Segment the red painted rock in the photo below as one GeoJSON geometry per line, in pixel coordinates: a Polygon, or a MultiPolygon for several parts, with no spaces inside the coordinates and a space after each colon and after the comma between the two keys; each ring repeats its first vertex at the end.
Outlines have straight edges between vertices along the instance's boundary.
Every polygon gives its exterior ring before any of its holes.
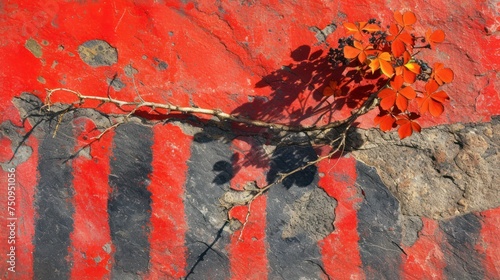
{"type": "MultiPolygon", "coordinates": [[[[119,107],[94,101],[79,103],[78,94],[135,102],[145,101],[216,110],[250,118],[295,125],[323,124],[337,118],[347,118],[359,100],[334,101],[335,111],[325,110],[324,88],[336,77],[328,58],[329,47],[336,48],[338,39],[346,35],[341,23],[377,18],[388,25],[395,11],[411,10],[417,14],[416,32],[424,33],[428,28],[445,30],[446,40],[433,52],[422,50],[421,56],[431,64],[439,61],[455,71],[455,80],[443,88],[451,98],[440,118],[421,117],[423,128],[469,122],[468,128],[495,127],[500,113],[499,82],[499,19],[495,3],[462,1],[413,1],[405,4],[363,0],[349,3],[314,1],[239,1],[215,4],[209,1],[166,1],[155,3],[121,1],[107,2],[14,1],[1,5],[0,83],[2,89],[0,126],[1,198],[0,279],[102,279],[121,278],[144,279],[290,279],[301,276],[315,279],[448,278],[499,278],[498,210],[496,196],[482,198],[491,203],[482,209],[475,198],[457,191],[454,208],[440,216],[408,205],[408,197],[431,197],[422,190],[440,193],[440,185],[427,186],[418,193],[411,179],[387,183],[387,174],[394,175],[406,163],[398,161],[397,152],[401,145],[418,146],[415,142],[426,141],[421,135],[398,143],[394,133],[375,137],[374,131],[353,130],[348,147],[372,149],[373,138],[395,158],[365,160],[368,151],[331,158],[289,177],[250,204],[233,208],[228,218],[218,199],[230,190],[242,190],[250,181],[261,187],[308,160],[317,158],[313,147],[296,143],[305,135],[293,134],[277,142],[274,130],[253,129],[212,120],[210,116],[180,114],[157,108],[139,108],[125,120],[123,112],[136,109],[132,106],[119,107]],[[53,105],[50,112],[43,105],[48,89],[67,89],[52,92],[51,102],[74,103],[74,108],[53,105]]],[[[467,149],[456,143],[457,166],[471,172],[474,160],[498,163],[498,135],[496,130],[475,130],[488,144],[476,148],[465,138],[467,149]]],[[[424,154],[430,169],[446,171],[449,156],[454,153],[429,148],[424,154]]],[[[376,110],[360,118],[358,128],[373,128],[376,110]]],[[[433,174],[457,189],[458,176],[433,174]]],[[[498,176],[492,173],[490,185],[498,185],[498,176]]]]}

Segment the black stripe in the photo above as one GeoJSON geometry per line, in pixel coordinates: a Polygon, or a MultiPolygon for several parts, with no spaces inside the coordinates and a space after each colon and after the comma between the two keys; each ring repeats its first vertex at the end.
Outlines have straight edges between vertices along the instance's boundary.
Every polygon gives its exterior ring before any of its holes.
{"type": "Polygon", "coordinates": [[[209,134],[198,133],[191,145],[191,156],[188,162],[187,180],[186,185],[185,211],[188,228],[186,235],[186,244],[188,251],[186,274],[186,279],[228,279],[230,275],[229,261],[226,248],[230,241],[230,237],[226,229],[226,216],[219,204],[219,199],[229,187],[229,182],[233,175],[230,144],[223,141],[212,139],[209,134]]]}
{"type": "Polygon", "coordinates": [[[34,279],[68,279],[71,266],[68,249],[70,245],[70,234],[73,230],[73,218],[74,208],[72,204],[72,199],[74,192],[72,184],[73,180],[71,162],[66,161],[71,155],[74,148],[74,141],[71,121],[72,113],[68,113],[63,117],[63,121],[58,124],[58,117],[51,120],[40,123],[41,132],[39,136],[40,142],[39,149],[38,170],[40,178],[36,189],[35,204],[37,215],[35,222],[34,251],[34,279]],[[53,133],[57,126],[57,132],[54,137],[53,133]]]}
{"type": "Polygon", "coordinates": [[[356,164],[357,174],[357,178],[356,185],[360,187],[364,195],[364,199],[357,213],[358,219],[358,228],[360,253],[364,271],[367,279],[400,279],[400,267],[402,256],[402,252],[400,247],[402,240],[401,227],[398,222],[401,214],[398,200],[393,196],[382,182],[375,169],[364,164],[358,161],[356,164]]]}
{"type": "Polygon", "coordinates": [[[110,161],[110,167],[109,184],[112,190],[108,202],[109,223],[112,241],[115,248],[112,275],[114,279],[132,279],[139,274],[148,271],[150,256],[149,232],[151,209],[151,194],[147,188],[150,182],[149,177],[152,171],[152,148],[153,140],[151,128],[133,123],[120,125],[115,131],[115,136],[113,142],[113,154],[110,161]]]}
{"type": "Polygon", "coordinates": [[[480,218],[471,213],[445,221],[440,221],[440,227],[445,234],[446,243],[442,247],[446,262],[445,273],[448,279],[484,279],[484,271],[483,264],[484,256],[479,253],[475,247],[480,237],[481,225],[480,218]]]}
{"type": "MultiPolygon", "coordinates": [[[[283,183],[271,187],[267,194],[267,217],[266,236],[269,246],[267,254],[269,265],[269,279],[319,279],[324,276],[320,252],[317,244],[318,236],[324,236],[333,230],[334,213],[335,201],[317,186],[318,179],[316,166],[310,166],[304,170],[286,178],[283,183]],[[321,209],[317,209],[317,205],[325,205],[328,213],[322,213],[321,209]],[[308,202],[312,195],[318,200],[308,202]],[[325,222],[330,225],[329,229],[324,228],[325,222]]],[[[270,170],[267,177],[268,183],[274,182],[278,178],[278,174],[289,172],[303,165],[307,162],[318,158],[311,146],[283,146],[276,148],[271,159],[270,170]]]]}

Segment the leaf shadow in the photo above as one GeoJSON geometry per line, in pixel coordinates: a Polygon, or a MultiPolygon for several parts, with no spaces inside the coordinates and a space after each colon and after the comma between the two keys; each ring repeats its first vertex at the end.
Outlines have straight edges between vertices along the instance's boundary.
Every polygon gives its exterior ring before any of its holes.
{"type": "MultiPolygon", "coordinates": [[[[231,114],[257,120],[285,124],[292,126],[304,125],[320,125],[338,120],[339,113],[343,110],[349,112],[361,106],[366,99],[383,83],[379,74],[361,73],[358,69],[360,65],[357,61],[347,61],[343,56],[340,49],[331,49],[327,52],[321,49],[315,51],[311,46],[303,45],[291,52],[292,63],[285,65],[265,76],[255,84],[255,88],[268,88],[272,92],[266,96],[251,96],[247,102],[234,109],[231,114]],[[324,96],[323,91],[333,82],[339,85],[335,96],[324,96]]],[[[316,158],[303,154],[305,148],[313,150],[309,143],[311,139],[303,138],[294,142],[291,149],[282,149],[280,145],[283,135],[280,139],[276,139],[273,131],[267,128],[261,128],[249,127],[243,124],[233,123],[230,128],[235,132],[240,131],[251,132],[260,137],[237,137],[251,147],[245,151],[234,153],[231,160],[232,167],[231,172],[232,176],[222,183],[226,183],[239,172],[245,168],[250,166],[263,169],[270,168],[266,181],[276,179],[279,173],[286,173],[316,158]],[[276,149],[271,153],[266,152],[263,145],[276,145],[276,149]]],[[[292,183],[298,185],[306,185],[314,166],[295,174],[283,182],[288,188],[292,183]]],[[[348,143],[350,149],[362,143],[348,143]]],[[[355,136],[349,136],[349,139],[360,139],[355,136]]],[[[348,133],[354,133],[354,129],[350,129],[348,133]]],[[[357,126],[356,122],[353,127],[357,126]]]]}

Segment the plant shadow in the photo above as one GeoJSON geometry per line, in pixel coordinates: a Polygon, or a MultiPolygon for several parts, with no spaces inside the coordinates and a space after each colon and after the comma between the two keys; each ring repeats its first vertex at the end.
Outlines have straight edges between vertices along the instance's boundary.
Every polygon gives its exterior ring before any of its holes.
{"type": "MultiPolygon", "coordinates": [[[[265,76],[255,84],[255,88],[269,88],[272,92],[267,96],[253,96],[245,103],[233,110],[231,114],[251,119],[294,126],[322,125],[349,117],[352,111],[360,107],[381,84],[383,79],[378,74],[362,73],[357,61],[346,61],[340,49],[331,49],[327,52],[321,49],[315,51],[311,46],[303,45],[291,52],[293,62],[280,68],[265,76]]],[[[284,133],[267,128],[249,127],[244,124],[230,123],[230,133],[223,137],[228,143],[236,139],[246,142],[248,148],[243,151],[236,151],[228,161],[215,163],[212,170],[220,174],[213,183],[222,184],[229,182],[237,173],[249,166],[265,169],[269,168],[266,181],[270,182],[276,179],[279,174],[289,172],[317,158],[318,152],[309,144],[311,140],[303,133],[284,133]],[[272,153],[266,152],[265,145],[272,145],[276,147],[272,153]],[[291,141],[283,141],[288,135],[291,141]]],[[[293,184],[301,186],[309,185],[316,172],[315,166],[311,166],[283,180],[283,184],[288,188],[293,184]]],[[[355,128],[358,124],[354,123],[348,131],[350,142],[346,144],[347,151],[363,143],[356,143],[355,128]]],[[[207,130],[195,135],[195,141],[207,141],[207,139],[221,139],[220,135],[215,137],[207,135],[207,130]]],[[[333,129],[330,138],[336,137],[339,132],[333,129]]],[[[335,157],[342,156],[339,152],[335,157]]]]}

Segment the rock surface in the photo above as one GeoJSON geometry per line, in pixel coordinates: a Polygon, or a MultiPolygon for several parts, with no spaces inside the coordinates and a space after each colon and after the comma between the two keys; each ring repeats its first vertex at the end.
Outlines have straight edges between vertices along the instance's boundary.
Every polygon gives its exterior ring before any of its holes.
{"type": "Polygon", "coordinates": [[[363,144],[354,153],[357,158],[368,164],[377,168],[384,182],[399,200],[404,214],[416,216],[424,216],[437,219],[441,219],[494,208],[500,206],[500,155],[499,151],[500,141],[500,117],[495,117],[491,123],[473,124],[457,124],[426,129],[414,137],[400,141],[396,134],[384,134],[374,130],[362,132],[361,140],[363,144]]]}

